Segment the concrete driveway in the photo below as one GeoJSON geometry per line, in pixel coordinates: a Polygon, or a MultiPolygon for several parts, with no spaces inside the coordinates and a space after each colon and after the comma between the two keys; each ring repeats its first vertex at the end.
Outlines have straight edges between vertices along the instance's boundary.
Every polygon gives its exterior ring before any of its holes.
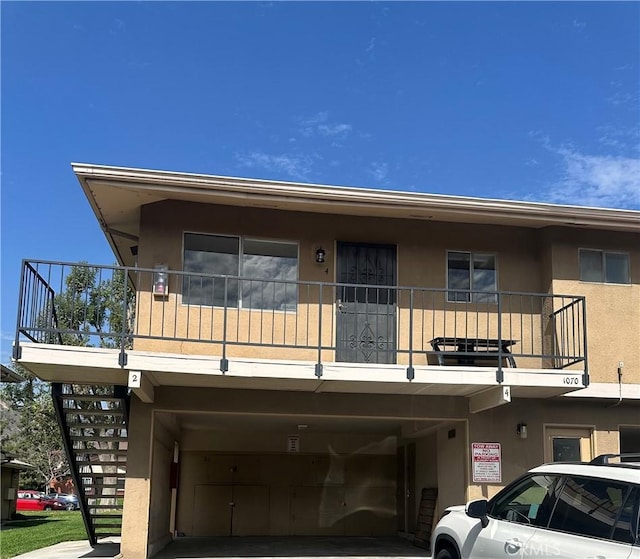
{"type": "MultiPolygon", "coordinates": [[[[415,546],[406,540],[397,538],[357,537],[221,537],[217,538],[180,538],[175,540],[152,559],[228,559],[241,557],[270,558],[345,558],[350,557],[360,559],[424,559],[430,557],[427,550],[415,546]]],[[[96,558],[115,559],[119,553],[119,538],[114,538],[101,541],[94,549],[85,541],[62,543],[18,556],[13,559],[84,559],[96,558]]]]}

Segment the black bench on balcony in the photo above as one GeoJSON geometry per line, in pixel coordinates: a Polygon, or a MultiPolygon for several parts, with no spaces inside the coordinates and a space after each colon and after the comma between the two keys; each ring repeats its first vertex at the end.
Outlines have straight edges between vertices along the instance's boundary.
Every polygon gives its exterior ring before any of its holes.
{"type": "Polygon", "coordinates": [[[429,341],[433,349],[433,354],[437,355],[438,365],[443,366],[450,364],[469,366],[487,366],[498,365],[501,359],[506,361],[509,367],[516,368],[516,362],[509,348],[518,342],[518,340],[487,338],[438,337],[429,341]]]}

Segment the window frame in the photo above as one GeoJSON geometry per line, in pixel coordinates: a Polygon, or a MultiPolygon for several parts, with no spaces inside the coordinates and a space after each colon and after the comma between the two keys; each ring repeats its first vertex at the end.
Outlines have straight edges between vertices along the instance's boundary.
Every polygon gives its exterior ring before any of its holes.
{"type": "Polygon", "coordinates": [[[479,304],[497,304],[499,280],[498,273],[498,253],[452,249],[446,251],[445,260],[447,297],[446,303],[459,303],[468,304],[472,303],[479,304]],[[449,286],[449,269],[450,255],[454,253],[469,255],[469,282],[470,288],[467,290],[457,290],[449,286]],[[494,268],[495,280],[494,289],[486,291],[475,289],[473,284],[474,272],[474,257],[479,257],[481,256],[491,256],[494,260],[494,268]],[[468,296],[466,300],[460,300],[452,298],[457,293],[462,293],[468,296]],[[475,300],[477,296],[486,293],[486,299],[481,301],[475,300]]]}
{"type": "Polygon", "coordinates": [[[578,248],[578,277],[580,282],[594,284],[617,285],[631,285],[631,263],[630,252],[611,250],[588,248],[578,248]],[[606,259],[607,255],[621,255],[626,257],[627,273],[626,281],[620,282],[607,281],[607,272],[606,259]],[[597,280],[584,279],[582,271],[582,257],[583,253],[599,253],[601,262],[601,279],[597,280]]]}
{"type": "MultiPolygon", "coordinates": [[[[236,239],[238,242],[238,262],[236,274],[227,276],[233,278],[238,278],[238,289],[237,300],[232,304],[227,305],[227,308],[231,308],[241,310],[260,310],[274,312],[296,312],[298,304],[297,287],[297,282],[299,282],[300,266],[300,245],[299,241],[262,237],[237,235],[233,234],[204,232],[198,231],[190,231],[184,230],[182,236],[182,249],[181,253],[182,263],[182,271],[187,275],[193,274],[198,276],[197,272],[189,271],[185,269],[186,253],[186,239],[187,235],[198,235],[208,237],[215,237],[231,239],[236,239]],[[295,246],[296,252],[296,278],[293,280],[279,280],[283,282],[296,282],[296,297],[295,308],[284,308],[280,309],[270,308],[251,307],[243,306],[242,285],[243,260],[245,255],[244,248],[245,241],[272,243],[283,244],[295,246]]],[[[184,290],[182,286],[180,289],[180,301],[182,306],[197,306],[213,308],[224,308],[224,306],[215,304],[215,300],[210,304],[200,303],[196,303],[185,301],[184,290]]],[[[270,278],[259,278],[254,278],[267,280],[270,278]]],[[[223,276],[226,274],[219,274],[223,276]]]]}

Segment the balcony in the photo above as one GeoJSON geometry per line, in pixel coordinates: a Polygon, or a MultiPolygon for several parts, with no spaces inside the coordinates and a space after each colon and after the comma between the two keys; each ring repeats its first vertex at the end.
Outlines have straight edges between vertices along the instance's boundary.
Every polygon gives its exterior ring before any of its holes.
{"type": "MultiPolygon", "coordinates": [[[[92,366],[87,360],[93,358],[102,363],[111,358],[109,368],[152,370],[162,373],[179,372],[181,361],[193,359],[210,374],[233,376],[239,371],[253,371],[243,376],[280,377],[295,368],[295,379],[410,382],[428,384],[448,383],[517,384],[526,377],[531,385],[552,386],[568,392],[588,385],[585,302],[583,297],[534,293],[453,291],[435,288],[279,280],[189,273],[166,270],[40,261],[24,261],[13,358],[27,364],[35,358],[23,356],[24,347],[75,350],[95,348],[71,364],[76,371],[92,366]]],[[[52,353],[40,366],[44,373],[56,363],[52,353]]]]}

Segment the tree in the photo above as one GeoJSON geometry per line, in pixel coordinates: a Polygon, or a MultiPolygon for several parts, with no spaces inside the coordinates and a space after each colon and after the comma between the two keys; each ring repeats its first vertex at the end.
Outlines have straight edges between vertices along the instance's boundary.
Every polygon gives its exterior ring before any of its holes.
{"type": "Polygon", "coordinates": [[[37,379],[33,374],[18,366],[13,367],[26,381],[19,383],[7,383],[0,388],[0,397],[4,409],[0,421],[0,437],[3,450],[13,454],[16,458],[32,465],[36,469],[22,472],[21,479],[24,487],[35,488],[44,488],[52,479],[67,476],[70,472],[64,453],[61,435],[57,424],[49,384],[37,379]]]}
{"type": "MultiPolygon", "coordinates": [[[[135,293],[128,283],[124,270],[116,268],[112,270],[110,276],[104,277],[103,273],[111,270],[89,266],[85,262],[73,267],[65,279],[66,289],[54,297],[54,307],[58,328],[62,330],[62,343],[66,345],[92,345],[92,341],[97,335],[100,347],[119,347],[123,335],[127,335],[131,330],[135,293]]],[[[125,338],[125,343],[129,346],[129,340],[125,338]]]]}
{"type": "MultiPolygon", "coordinates": [[[[48,305],[39,318],[41,324],[52,330],[48,341],[65,345],[86,346],[94,344],[97,337],[99,347],[119,347],[124,335],[125,343],[129,347],[135,295],[123,270],[118,268],[100,268],[81,263],[72,267],[64,280],[65,289],[53,297],[53,305],[48,305]]],[[[50,385],[19,366],[15,366],[16,371],[25,378],[24,382],[3,385],[0,389],[3,410],[0,422],[0,437],[3,449],[35,467],[35,471],[25,472],[22,476],[24,487],[38,488],[48,484],[52,479],[63,477],[70,473],[52,400],[50,385]]],[[[75,388],[77,392],[92,394],[106,394],[109,388],[98,386],[84,386],[75,388]]]]}

